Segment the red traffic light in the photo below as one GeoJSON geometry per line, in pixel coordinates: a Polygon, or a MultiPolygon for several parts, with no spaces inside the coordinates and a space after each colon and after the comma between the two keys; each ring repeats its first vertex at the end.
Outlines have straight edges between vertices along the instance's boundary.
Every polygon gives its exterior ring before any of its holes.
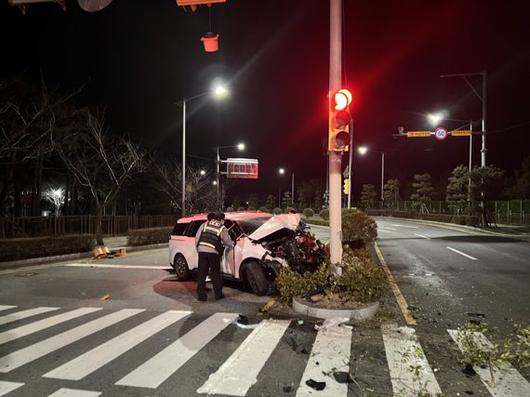
{"type": "Polygon", "coordinates": [[[351,104],[352,100],[352,95],[350,91],[346,89],[341,89],[334,93],[333,98],[333,108],[338,111],[345,110],[351,104]]]}

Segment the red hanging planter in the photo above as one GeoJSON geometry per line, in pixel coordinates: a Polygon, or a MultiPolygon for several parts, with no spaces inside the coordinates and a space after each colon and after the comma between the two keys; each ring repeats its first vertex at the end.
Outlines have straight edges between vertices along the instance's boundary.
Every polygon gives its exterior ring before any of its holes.
{"type": "Polygon", "coordinates": [[[206,52],[217,52],[219,48],[219,42],[218,44],[219,35],[212,32],[208,32],[203,36],[200,39],[204,46],[205,53],[206,52]]]}

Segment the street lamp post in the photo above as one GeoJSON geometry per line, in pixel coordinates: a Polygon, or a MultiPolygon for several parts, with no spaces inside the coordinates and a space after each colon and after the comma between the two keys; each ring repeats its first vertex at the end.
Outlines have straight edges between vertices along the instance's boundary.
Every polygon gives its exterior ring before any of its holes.
{"type": "MultiPolygon", "coordinates": [[[[281,183],[279,183],[278,188],[278,208],[281,208],[281,183]]],[[[278,175],[283,176],[285,173],[285,169],[283,168],[279,168],[278,171],[278,175]]]]}
{"type": "Polygon", "coordinates": [[[481,145],[481,167],[485,167],[487,160],[486,156],[487,152],[486,141],[486,122],[487,100],[487,87],[486,83],[487,79],[487,74],[486,70],[481,72],[470,73],[450,74],[440,75],[441,78],[449,78],[456,77],[463,78],[477,98],[481,101],[482,105],[482,127],[481,136],[482,140],[481,145]],[[475,88],[469,81],[467,77],[471,76],[481,76],[482,80],[482,95],[479,94],[475,88]]]}
{"type": "MultiPolygon", "coordinates": [[[[370,149],[371,151],[376,152],[381,154],[381,186],[380,197],[382,204],[384,201],[384,181],[385,159],[385,153],[382,151],[374,150],[370,149]]],[[[369,150],[367,146],[361,146],[357,148],[359,155],[365,155],[368,151],[369,150]]]]}
{"type": "Polygon", "coordinates": [[[184,98],[176,104],[182,104],[182,185],[181,204],[181,208],[182,216],[186,215],[185,214],[186,186],[186,113],[187,109],[186,108],[187,102],[197,99],[210,94],[216,99],[221,99],[225,98],[229,95],[229,91],[225,84],[217,79],[214,83],[210,91],[206,92],[193,96],[189,98],[184,98]]]}
{"type": "Polygon", "coordinates": [[[220,149],[236,148],[240,151],[245,150],[245,143],[240,143],[236,145],[220,146],[215,146],[216,154],[216,158],[215,162],[216,166],[216,178],[215,182],[216,190],[216,206],[218,210],[221,210],[220,189],[220,174],[221,176],[220,167],[221,162],[220,155],[220,149]]]}

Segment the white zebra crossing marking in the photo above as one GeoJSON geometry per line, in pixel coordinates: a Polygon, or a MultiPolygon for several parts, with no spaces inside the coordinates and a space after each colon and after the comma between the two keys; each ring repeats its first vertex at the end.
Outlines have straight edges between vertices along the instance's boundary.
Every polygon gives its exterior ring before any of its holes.
{"type": "MultiPolygon", "coordinates": [[[[493,397],[503,397],[530,396],[530,384],[515,368],[508,363],[503,363],[499,368],[493,367],[493,375],[495,382],[491,382],[491,377],[489,369],[478,366],[473,366],[473,368],[478,375],[485,386],[493,397]]],[[[486,350],[493,348],[491,343],[481,332],[476,332],[474,335],[475,342],[486,350]]],[[[456,330],[448,330],[449,334],[461,351],[463,351],[460,336],[460,331],[456,330]]]]}
{"type": "Polygon", "coordinates": [[[349,373],[349,367],[351,347],[352,330],[346,327],[339,327],[332,329],[319,331],[315,340],[308,363],[306,367],[297,392],[296,397],[304,397],[314,395],[314,389],[307,386],[305,382],[310,379],[317,381],[325,381],[326,385],[325,389],[318,392],[318,396],[327,396],[332,397],[347,396],[348,390],[348,383],[337,383],[332,376],[326,376],[322,373],[344,372],[349,373]]]}
{"type": "Polygon", "coordinates": [[[403,397],[416,397],[420,392],[435,396],[441,394],[441,390],[415,334],[414,328],[406,327],[398,327],[394,324],[389,325],[384,325],[381,327],[387,362],[390,372],[391,380],[394,396],[403,397]]]}
{"type": "Polygon", "coordinates": [[[7,305],[0,305],[0,311],[6,310],[14,308],[18,307],[17,306],[7,305]]]}
{"type": "Polygon", "coordinates": [[[59,367],[43,375],[43,377],[70,380],[80,380],[126,352],[151,336],[179,320],[192,313],[188,311],[168,311],[139,325],[83,354],[59,367]]]}
{"type": "Polygon", "coordinates": [[[24,385],[24,383],[15,382],[1,381],[0,382],[0,396],[3,396],[8,393],[24,385]]]}
{"type": "Polygon", "coordinates": [[[220,394],[235,396],[245,396],[250,387],[257,382],[257,376],[263,367],[282,337],[289,325],[291,321],[279,320],[263,320],[219,369],[215,373],[211,374],[207,381],[197,390],[197,393],[220,394]]]}
{"type": "Polygon", "coordinates": [[[144,311],[146,309],[124,309],[119,311],[91,321],[64,332],[21,349],[0,358],[0,372],[7,373],[19,367],[61,348],[125,319],[144,311]]]}
{"type": "Polygon", "coordinates": [[[58,310],[60,308],[54,307],[38,307],[36,308],[24,310],[10,314],[0,317],[0,325],[6,324],[30,317],[36,315],[58,310]]]}
{"type": "Polygon", "coordinates": [[[75,389],[66,388],[62,388],[47,397],[97,397],[101,395],[102,393],[100,392],[75,389]]]}
{"type": "Polygon", "coordinates": [[[174,373],[225,328],[236,319],[238,315],[233,313],[216,313],[205,320],[180,338],[134,370],[116,383],[116,385],[120,385],[149,388],[155,389],[174,373]]]}
{"type": "Polygon", "coordinates": [[[39,331],[75,318],[97,311],[102,310],[101,308],[96,308],[84,307],[60,314],[19,327],[0,333],[0,345],[8,342],[39,331]]]}

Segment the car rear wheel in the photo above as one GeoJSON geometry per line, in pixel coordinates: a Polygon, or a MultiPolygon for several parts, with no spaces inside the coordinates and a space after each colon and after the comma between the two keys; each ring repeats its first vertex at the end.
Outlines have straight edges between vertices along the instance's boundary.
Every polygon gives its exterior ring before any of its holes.
{"type": "Polygon", "coordinates": [[[179,254],[176,254],[173,263],[173,267],[175,271],[177,281],[178,280],[185,280],[189,278],[190,272],[187,262],[183,255],[179,254]]]}
{"type": "Polygon", "coordinates": [[[268,283],[265,276],[264,272],[261,266],[258,262],[250,262],[246,265],[244,274],[247,281],[252,291],[255,295],[262,296],[266,294],[268,289],[268,283]]]}

